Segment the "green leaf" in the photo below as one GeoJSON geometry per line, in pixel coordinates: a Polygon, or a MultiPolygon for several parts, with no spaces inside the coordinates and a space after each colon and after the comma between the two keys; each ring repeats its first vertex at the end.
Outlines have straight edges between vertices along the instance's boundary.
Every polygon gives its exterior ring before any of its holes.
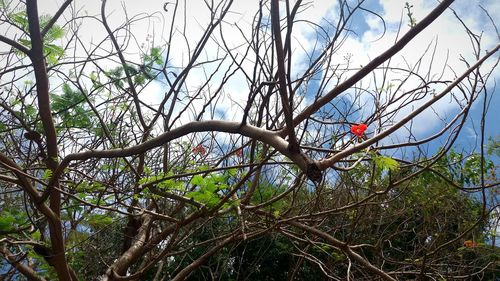
{"type": "Polygon", "coordinates": [[[178,181],[171,179],[167,180],[166,180],[159,183],[158,186],[161,189],[170,190],[185,191],[185,187],[183,182],[182,181],[178,181]]]}
{"type": "Polygon", "coordinates": [[[25,213],[23,212],[18,208],[13,208],[11,209],[5,209],[0,212],[0,235],[5,234],[11,232],[16,232],[18,228],[26,222],[27,218],[25,213]]]}
{"type": "Polygon", "coordinates": [[[48,169],[46,169],[43,174],[42,177],[43,180],[47,180],[51,178],[53,173],[52,174],[52,170],[48,169]]]}
{"type": "Polygon", "coordinates": [[[190,192],[186,194],[187,197],[196,201],[204,204],[209,207],[215,207],[220,201],[220,200],[219,196],[215,193],[210,192],[202,190],[200,190],[196,191],[190,192]]]}
{"type": "MultiPolygon", "coordinates": [[[[53,25],[46,34],[44,38],[44,40],[48,42],[52,42],[63,37],[65,33],[65,30],[61,27],[57,25],[53,25]]],[[[45,26],[45,25],[46,24],[42,25],[45,26]]]]}
{"type": "Polygon", "coordinates": [[[134,66],[127,64],[125,64],[125,69],[128,74],[132,76],[138,73],[138,71],[134,66]]]}
{"type": "Polygon", "coordinates": [[[63,122],[57,125],[60,127],[69,128],[83,128],[92,129],[94,116],[93,113],[84,102],[86,99],[83,93],[77,90],[73,90],[68,84],[63,84],[62,88],[63,94],[59,95],[55,94],[51,94],[52,101],[51,105],[55,115],[63,122]]]}
{"type": "Polygon", "coordinates": [[[13,215],[8,212],[3,212],[0,217],[0,234],[4,233],[8,233],[14,230],[14,225],[16,221],[16,219],[13,215]]]}
{"type": "Polygon", "coordinates": [[[21,11],[21,12],[11,14],[10,16],[11,20],[15,23],[20,27],[25,30],[27,30],[26,29],[28,25],[27,13],[25,11],[21,11]]]}
{"type": "Polygon", "coordinates": [[[76,187],[76,191],[79,192],[87,192],[85,193],[99,192],[104,191],[106,188],[102,183],[98,182],[94,182],[90,183],[87,181],[81,181],[76,187]]]}
{"type": "Polygon", "coordinates": [[[164,60],[162,58],[161,53],[161,49],[158,47],[153,47],[151,50],[151,57],[154,62],[159,65],[164,64],[164,60]]]}
{"type": "Polygon", "coordinates": [[[90,214],[92,215],[87,216],[86,220],[89,225],[97,228],[106,226],[112,223],[113,222],[113,218],[108,215],[102,214],[90,214]]]}
{"type": "Polygon", "coordinates": [[[85,99],[84,95],[81,92],[77,91],[73,91],[69,85],[69,84],[65,83],[62,87],[63,94],[61,95],[52,94],[52,103],[51,105],[53,110],[57,112],[60,111],[67,110],[83,102],[85,99]]]}
{"type": "Polygon", "coordinates": [[[134,77],[134,83],[137,85],[141,85],[145,84],[146,80],[146,77],[144,75],[140,74],[139,74],[135,76],[134,77]]]}
{"type": "Polygon", "coordinates": [[[31,237],[35,240],[40,241],[41,239],[41,234],[39,230],[37,230],[31,234],[31,237]]]}
{"type": "Polygon", "coordinates": [[[123,73],[123,67],[119,66],[117,67],[112,69],[106,72],[107,75],[111,77],[109,78],[121,78],[123,73]]]}
{"type": "Polygon", "coordinates": [[[33,105],[27,105],[24,110],[25,114],[30,118],[32,119],[36,117],[38,111],[37,110],[33,105]]]}
{"type": "Polygon", "coordinates": [[[46,56],[47,62],[49,65],[57,64],[59,58],[64,56],[64,49],[54,44],[47,44],[45,45],[44,46],[44,55],[46,56]]]}
{"type": "Polygon", "coordinates": [[[495,155],[498,157],[500,157],[500,137],[497,137],[497,140],[490,138],[489,141],[487,152],[490,155],[495,155]]]}
{"type": "Polygon", "coordinates": [[[275,218],[279,218],[280,214],[280,211],[279,210],[275,210],[273,211],[273,215],[275,218]]]}
{"type": "Polygon", "coordinates": [[[198,190],[187,193],[187,197],[199,202],[203,203],[209,207],[213,207],[218,204],[220,200],[219,196],[217,192],[220,190],[227,188],[227,184],[222,182],[225,181],[226,177],[219,175],[212,174],[204,178],[200,175],[196,175],[191,179],[190,184],[194,186],[198,186],[199,188],[198,190]]]}
{"type": "Polygon", "coordinates": [[[193,176],[193,177],[190,182],[193,185],[204,186],[205,184],[205,179],[200,175],[197,175],[193,176]]]}
{"type": "Polygon", "coordinates": [[[390,157],[377,155],[378,156],[373,157],[373,160],[377,168],[381,170],[397,171],[399,168],[399,164],[397,161],[390,157]]]}

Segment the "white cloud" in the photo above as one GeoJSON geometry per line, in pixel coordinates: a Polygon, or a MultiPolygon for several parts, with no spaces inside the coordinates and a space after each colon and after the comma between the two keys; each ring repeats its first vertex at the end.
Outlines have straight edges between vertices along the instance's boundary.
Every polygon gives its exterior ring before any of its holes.
{"type": "MultiPolygon", "coordinates": [[[[465,69],[465,64],[459,60],[461,55],[470,62],[474,61],[469,39],[463,28],[450,11],[446,12],[391,60],[391,66],[405,68],[416,65],[429,44],[437,43],[434,57],[431,66],[432,50],[423,58],[418,72],[424,75],[429,71],[431,77],[439,76],[444,68],[443,80],[451,80],[465,69]]],[[[340,64],[345,63],[345,56],[352,53],[351,66],[355,67],[366,64],[384,51],[408,30],[405,1],[395,0],[367,1],[367,5],[376,4],[388,28],[381,39],[383,25],[379,18],[361,11],[357,20],[365,22],[368,29],[358,36],[349,36],[333,57],[332,62],[340,64]],[[399,35],[397,29],[403,18],[399,35]]],[[[108,22],[113,30],[123,23],[126,15],[130,17],[140,13],[153,15],[152,18],[135,23],[130,27],[135,38],[128,44],[127,55],[139,60],[137,54],[142,43],[152,45],[159,44],[168,37],[170,27],[168,23],[173,15],[173,5],[167,5],[168,11],[163,10],[164,1],[149,1],[146,6],[143,1],[116,1],[110,0],[106,9],[108,22]],[[127,13],[123,12],[122,4],[126,7],[127,13]]],[[[293,30],[292,48],[293,52],[292,69],[294,76],[304,71],[308,65],[308,57],[323,43],[319,39],[317,31],[310,23],[324,23],[325,19],[332,23],[338,20],[338,1],[310,1],[301,11],[293,30]]],[[[172,54],[170,64],[181,68],[185,66],[196,43],[201,40],[203,31],[210,20],[210,13],[203,0],[191,0],[185,2],[181,1],[173,39],[170,46],[172,54]],[[185,21],[181,16],[187,14],[185,21]]],[[[223,57],[223,52],[216,43],[222,44],[221,31],[229,47],[242,55],[246,50],[245,36],[250,37],[259,1],[235,0],[230,12],[226,16],[221,30],[215,30],[216,41],[210,40],[198,61],[208,60],[223,57]]],[[[498,41],[488,24],[484,13],[476,5],[480,2],[494,19],[499,17],[500,5],[498,1],[491,0],[476,2],[461,0],[452,5],[464,21],[476,32],[486,29],[483,39],[486,50],[498,41]]],[[[239,120],[243,114],[239,107],[245,106],[249,91],[246,78],[239,73],[227,81],[217,107],[220,112],[227,112],[224,117],[230,119],[239,120]]],[[[458,107],[447,99],[435,104],[434,110],[428,110],[418,117],[412,128],[423,135],[434,130],[442,125],[434,112],[446,116],[458,107]]],[[[92,40],[94,46],[107,36],[99,22],[95,20],[86,19],[84,24],[80,27],[80,35],[85,40],[92,40]]],[[[212,63],[204,69],[194,69],[186,81],[187,87],[194,91],[205,82],[210,70],[215,70],[216,63],[212,63]]],[[[414,0],[409,2],[413,5],[412,12],[417,22],[426,16],[439,2],[432,0],[414,0]]],[[[165,89],[160,83],[154,82],[141,95],[141,99],[156,104],[162,99],[165,89]]],[[[77,10],[86,10],[88,15],[95,15],[100,18],[99,13],[101,1],[96,0],[76,1],[77,10]]],[[[53,14],[63,1],[45,1],[39,5],[42,13],[53,14]]],[[[216,90],[229,64],[228,59],[210,84],[210,91],[216,90]]],[[[250,50],[250,55],[242,64],[243,69],[251,74],[255,55],[250,50]]],[[[417,81],[409,81],[400,89],[401,93],[417,85],[417,81]]],[[[401,77],[401,73],[389,73],[389,79],[397,83],[401,77]]],[[[192,113],[186,112],[182,119],[184,123],[192,118],[192,113]]],[[[400,111],[399,117],[411,111],[411,106],[400,111]]],[[[369,77],[363,81],[363,85],[374,85],[369,77]]],[[[204,100],[200,99],[192,105],[198,109],[204,100]]],[[[299,106],[303,108],[310,101],[306,98],[299,106]]],[[[103,52],[108,52],[111,45],[105,43],[103,52]]],[[[333,79],[327,89],[331,89],[337,81],[333,79]]]]}
{"type": "MultiPolygon", "coordinates": [[[[473,55],[469,37],[454,15],[448,10],[402,50],[391,59],[391,67],[399,67],[404,68],[415,67],[415,71],[421,75],[436,79],[442,75],[441,80],[452,80],[466,70],[467,66],[461,61],[461,57],[465,58],[471,65],[476,59],[473,55]],[[422,57],[426,51],[426,55],[422,57]]],[[[352,65],[364,65],[393,45],[396,39],[408,31],[407,18],[404,1],[395,0],[379,1],[382,8],[381,14],[386,21],[387,29],[384,37],[380,38],[382,23],[374,16],[367,16],[366,21],[369,28],[361,37],[350,37],[344,44],[336,57],[340,61],[345,51],[353,52],[352,65]],[[398,36],[398,28],[402,18],[401,30],[398,36]]],[[[450,98],[445,98],[417,117],[412,125],[412,132],[420,136],[430,135],[442,126],[446,121],[451,119],[452,115],[460,106],[450,98]]],[[[425,1],[411,1],[413,14],[417,22],[430,12],[437,4],[435,1],[425,1]]],[[[472,30],[478,34],[486,27],[478,24],[478,17],[486,16],[478,12],[472,13],[457,8],[457,12],[463,21],[471,24],[472,30]]],[[[411,106],[401,109],[393,122],[409,113],[433,96],[430,95],[411,106]]],[[[418,85],[418,80],[411,79],[405,83],[398,93],[391,93],[396,96],[418,85]]],[[[492,33],[484,33],[483,38],[485,49],[497,43],[492,33]]],[[[398,85],[402,78],[401,73],[393,73],[389,72],[387,81],[398,85]]],[[[373,75],[364,79],[363,85],[373,85],[373,75]]],[[[400,106],[400,103],[394,103],[389,109],[394,109],[400,106]]],[[[408,134],[400,130],[398,134],[402,137],[408,134]]],[[[371,97],[365,96],[362,103],[366,103],[371,97]]],[[[381,82],[382,72],[375,74],[381,82]]],[[[457,5],[463,5],[462,1],[458,1],[457,5]]],[[[444,87],[437,87],[438,91],[444,87]]],[[[376,86],[371,86],[373,91],[376,86]]],[[[472,10],[469,5],[468,10],[472,10]]],[[[483,3],[487,5],[492,3],[483,3]]]]}

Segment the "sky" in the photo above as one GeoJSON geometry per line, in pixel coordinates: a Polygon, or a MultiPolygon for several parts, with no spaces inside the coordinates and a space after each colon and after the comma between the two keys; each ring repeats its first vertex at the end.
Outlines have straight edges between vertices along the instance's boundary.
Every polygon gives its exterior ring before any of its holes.
{"type": "MultiPolygon", "coordinates": [[[[448,10],[392,59],[391,66],[406,68],[415,66],[426,51],[435,55],[424,55],[420,72],[425,68],[433,76],[443,75],[442,80],[452,80],[467,68],[461,58],[472,64],[475,60],[472,46],[465,30],[458,20],[457,15],[475,34],[481,34],[482,47],[483,51],[496,45],[500,40],[485,10],[494,22],[500,20],[500,1],[490,0],[471,1],[467,0],[457,0],[451,6],[454,11],[448,10]]],[[[374,13],[358,11],[349,27],[353,32],[338,49],[334,59],[340,61],[347,56],[351,56],[351,65],[365,65],[393,44],[395,40],[409,30],[407,11],[404,6],[406,2],[412,5],[411,11],[417,22],[432,10],[439,2],[432,0],[366,0],[362,6],[380,15],[385,22],[381,21],[374,13]]],[[[139,44],[145,48],[165,41],[169,28],[166,24],[173,15],[173,5],[167,5],[167,11],[162,10],[166,1],[152,0],[145,1],[125,0],[108,0],[106,11],[108,21],[113,29],[123,23],[125,17],[152,15],[149,19],[138,21],[132,25],[132,31],[139,43],[131,44],[127,54],[139,60],[139,44]]],[[[172,59],[169,64],[176,66],[184,66],[188,59],[188,42],[191,46],[201,39],[203,31],[210,19],[208,10],[203,0],[181,1],[179,8],[186,16],[186,21],[177,20],[172,59]],[[182,29],[189,35],[187,39],[181,36],[182,29]]],[[[260,1],[234,0],[231,10],[226,17],[223,31],[229,45],[238,48],[246,43],[244,36],[249,36],[254,16],[260,1]]],[[[293,29],[293,48],[292,74],[300,75],[307,65],[307,56],[314,54],[316,46],[323,43],[311,25],[298,22],[293,29]]],[[[458,110],[457,103],[445,98],[417,117],[412,125],[412,132],[421,138],[437,132],[450,117],[458,110]]],[[[101,0],[75,0],[75,10],[69,10],[62,16],[69,19],[72,13],[76,13],[96,16],[96,20],[87,20],[80,28],[79,36],[95,45],[106,37],[99,20],[101,0]]],[[[231,78],[225,89],[225,96],[219,103],[218,111],[221,118],[237,120],[241,118],[241,110],[234,110],[235,105],[244,106],[248,93],[248,87],[240,82],[245,80],[240,73],[231,78]]],[[[306,20],[324,25],[329,22],[334,22],[338,17],[338,1],[317,0],[303,2],[308,3],[298,16],[299,20],[306,20]]],[[[500,105],[499,90],[494,87],[500,73],[495,69],[487,85],[489,110],[486,121],[486,138],[500,136],[500,127],[496,121],[500,119],[500,112],[494,109],[500,105]]],[[[474,106],[465,128],[461,134],[458,144],[469,150],[479,148],[477,138],[482,107],[483,94],[474,106]]],[[[159,103],[163,95],[163,86],[161,82],[153,82],[141,96],[142,100],[155,104],[159,103]]],[[[63,0],[39,0],[40,14],[53,14],[61,4],[63,0]]],[[[204,83],[207,74],[202,69],[193,71],[186,83],[194,88],[204,83]]],[[[202,58],[214,58],[218,56],[215,42],[209,42],[202,58]]],[[[404,140],[409,132],[400,130],[391,136],[391,142],[404,140]]],[[[303,108],[311,102],[312,96],[306,96],[298,108],[303,108]]],[[[408,107],[399,112],[395,119],[411,112],[412,108],[408,107]]],[[[360,121],[371,112],[361,112],[360,121]]],[[[495,59],[491,59],[484,65],[489,66],[495,63],[495,59]]],[[[243,67],[252,68],[251,63],[243,63],[243,67]]],[[[398,74],[394,74],[390,79],[399,80],[398,74]]],[[[373,102],[369,97],[365,97],[365,103],[373,102]]],[[[406,86],[411,88],[413,82],[409,81],[406,86]]],[[[8,35],[10,30],[3,32],[0,24],[0,31],[8,35]]],[[[0,42],[0,50],[7,47],[0,42]]],[[[374,83],[368,78],[365,83],[374,83]]],[[[215,64],[207,69],[215,68],[215,64]]]]}
{"type": "MultiPolygon", "coordinates": [[[[474,60],[470,42],[464,29],[459,23],[452,11],[448,10],[413,41],[394,57],[392,66],[416,65],[418,59],[429,46],[436,48],[430,72],[438,75],[444,67],[446,57],[448,66],[443,78],[453,78],[454,74],[452,70],[458,75],[465,70],[465,64],[459,60],[462,55],[471,64],[474,60]]],[[[351,27],[356,32],[357,36],[350,36],[340,48],[338,54],[339,59],[348,54],[352,54],[352,65],[363,65],[392,45],[398,34],[398,29],[402,20],[400,35],[409,30],[408,21],[404,7],[406,1],[398,0],[367,0],[364,7],[374,10],[384,18],[386,29],[382,38],[383,22],[375,16],[366,12],[358,13],[351,27]]],[[[143,1],[125,1],[109,0],[107,8],[108,20],[112,28],[120,25],[124,16],[123,8],[125,6],[129,17],[141,13],[154,14],[152,19],[133,26],[142,36],[138,35],[138,39],[147,42],[160,42],[168,26],[161,26],[162,19],[166,19],[173,14],[163,11],[164,1],[150,0],[146,6],[143,1]]],[[[480,6],[490,13],[492,20],[500,19],[500,2],[492,0],[475,1],[458,0],[451,6],[474,33],[482,34],[482,46],[485,51],[498,43],[498,39],[493,26],[480,6]]],[[[307,25],[298,23],[294,29],[294,55],[293,68],[298,74],[306,65],[305,56],[312,51],[316,42],[316,33],[307,25]]],[[[414,121],[413,130],[419,135],[423,136],[439,129],[439,122],[435,122],[436,111],[444,117],[457,109],[455,105],[444,98],[434,106],[434,111],[430,110],[425,112],[414,121]]],[[[189,0],[187,6],[187,22],[185,28],[193,43],[200,38],[204,27],[209,20],[207,9],[201,0],[189,0]]],[[[259,1],[235,0],[226,22],[236,24],[247,36],[259,1]]],[[[334,21],[337,17],[337,1],[316,0],[311,2],[299,17],[314,22],[321,23],[327,20],[334,21]]],[[[237,77],[228,84],[227,92],[231,97],[221,105],[231,109],[231,100],[241,103],[245,102],[247,89],[240,84],[237,77]]],[[[413,6],[411,10],[417,22],[437,5],[437,1],[430,0],[407,1],[413,6]]],[[[230,44],[236,47],[245,42],[236,26],[225,26],[224,32],[230,44]]],[[[76,0],[77,6],[90,15],[98,15],[101,1],[93,0],[76,0]]],[[[98,42],[105,34],[96,34],[95,30],[101,30],[97,21],[87,21],[80,34],[91,36],[94,42],[98,42]]],[[[488,116],[487,129],[488,135],[494,136],[500,134],[500,128],[494,121],[500,118],[495,110],[491,110],[488,116]]],[[[500,75],[498,70],[494,72],[488,88],[492,97],[490,104],[491,108],[500,105],[499,94],[494,94],[494,82],[500,75]]],[[[62,1],[44,0],[38,2],[42,13],[52,14],[62,1]]],[[[161,85],[153,84],[148,92],[152,96],[144,96],[145,100],[158,100],[162,97],[154,92],[161,91],[161,85]]],[[[193,85],[198,85],[204,81],[206,74],[199,72],[190,76],[188,82],[193,85]]],[[[186,52],[180,55],[180,51],[172,59],[172,65],[182,65],[187,61],[186,52]]],[[[466,131],[465,138],[474,138],[479,124],[470,123],[466,131]]],[[[480,103],[477,103],[472,113],[472,117],[477,117],[481,110],[480,103]]],[[[211,57],[210,44],[205,57],[211,57]]],[[[178,44],[176,48],[184,49],[186,44],[178,44]]],[[[426,56],[423,65],[429,62],[430,56],[426,56]]],[[[226,118],[238,118],[239,116],[226,116],[226,118]]],[[[490,65],[495,60],[488,60],[490,65]]]]}
{"type": "MultiPolygon", "coordinates": [[[[465,64],[461,61],[462,57],[472,64],[475,60],[472,47],[465,31],[451,10],[447,11],[392,59],[391,65],[406,68],[416,65],[420,56],[429,48],[435,48],[433,57],[429,55],[425,56],[422,62],[424,68],[433,60],[428,72],[439,76],[444,69],[443,80],[451,80],[465,70],[465,64]]],[[[381,16],[385,21],[371,13],[359,11],[349,27],[356,34],[351,34],[339,48],[335,58],[340,61],[347,55],[351,56],[351,65],[366,65],[370,60],[378,55],[409,29],[405,6],[406,1],[398,0],[366,0],[363,5],[381,16]]],[[[145,1],[125,0],[108,0],[106,12],[112,29],[122,24],[125,17],[149,14],[154,16],[146,20],[137,21],[132,27],[134,33],[145,48],[165,41],[169,27],[165,24],[173,14],[173,5],[167,5],[167,11],[162,10],[166,1],[152,0],[145,1]]],[[[467,0],[457,0],[451,7],[475,34],[481,34],[482,46],[484,51],[498,43],[499,39],[485,11],[487,11],[494,22],[500,20],[500,1],[490,0],[471,1],[467,0]]],[[[178,21],[177,29],[186,31],[190,38],[185,39],[178,32],[174,38],[175,46],[170,64],[180,66],[186,63],[188,54],[186,40],[192,45],[200,39],[204,28],[210,20],[207,7],[202,0],[190,0],[185,3],[186,22],[178,21]]],[[[235,0],[225,20],[224,33],[229,45],[237,47],[245,44],[245,36],[250,35],[253,19],[260,1],[235,0]]],[[[315,46],[322,43],[316,32],[310,25],[298,22],[293,31],[293,73],[300,74],[308,64],[307,56],[313,54],[315,46]]],[[[416,118],[411,130],[420,138],[438,131],[443,125],[441,121],[451,117],[458,108],[455,103],[445,98],[416,118]]],[[[225,119],[241,119],[241,110],[230,110],[237,104],[244,105],[249,88],[242,85],[243,76],[237,74],[228,84],[225,90],[226,96],[219,104],[218,110],[225,119]]],[[[298,15],[299,19],[322,24],[335,21],[338,17],[338,1],[315,0],[307,2],[306,8],[298,15]]],[[[493,137],[500,135],[500,127],[495,121],[500,119],[500,113],[494,109],[500,105],[500,96],[494,86],[500,74],[497,69],[487,85],[490,109],[486,124],[486,136],[493,137]]],[[[471,113],[471,117],[458,142],[471,149],[478,149],[477,137],[482,106],[481,100],[475,104],[471,113]]],[[[99,20],[87,20],[80,28],[80,36],[89,42],[98,43],[106,37],[99,20]]],[[[434,0],[413,0],[407,2],[412,5],[411,11],[417,22],[433,9],[438,3],[434,0]]],[[[101,0],[74,0],[78,14],[95,15],[99,18],[101,0]]],[[[143,100],[158,104],[162,97],[163,88],[161,83],[156,82],[151,84],[142,96],[143,100]]],[[[53,14],[61,4],[63,0],[39,0],[40,14],[53,14]]],[[[207,75],[201,70],[195,70],[189,77],[187,83],[195,88],[205,81],[207,75]]],[[[209,58],[216,57],[216,45],[210,41],[202,57],[209,58]]],[[[393,141],[398,141],[407,137],[407,132],[400,130],[393,135],[393,141]]],[[[139,54],[137,44],[131,44],[127,54],[139,54]]],[[[310,101],[311,97],[307,97],[299,107],[304,108],[310,101]]],[[[403,116],[412,110],[408,107],[400,112],[399,116],[403,116]]],[[[75,11],[69,10],[62,17],[69,18],[75,11]]],[[[180,1],[181,15],[184,11],[184,2],[180,1]]],[[[491,65],[496,60],[490,59],[486,64],[491,65]]],[[[0,43],[0,51],[7,46],[0,43]]],[[[251,70],[252,64],[245,65],[251,70]]],[[[399,79],[396,74],[391,79],[399,79]]],[[[373,102],[367,98],[366,103],[373,102]]],[[[1,32],[7,34],[11,30],[1,32]]]]}

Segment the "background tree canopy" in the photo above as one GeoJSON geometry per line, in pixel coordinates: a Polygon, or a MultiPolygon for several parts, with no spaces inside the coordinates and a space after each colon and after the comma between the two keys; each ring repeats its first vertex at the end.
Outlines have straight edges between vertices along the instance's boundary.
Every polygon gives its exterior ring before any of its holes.
{"type": "Polygon", "coordinates": [[[238,1],[124,1],[121,6],[113,1],[31,1],[0,0],[0,275],[3,280],[452,280],[496,280],[500,274],[498,177],[499,137],[489,132],[489,119],[498,116],[494,95],[500,37],[496,30],[493,11],[481,6],[466,9],[483,20],[481,30],[448,0],[397,4],[398,18],[381,10],[379,1],[340,1],[327,5],[321,1],[282,0],[238,1]],[[444,18],[455,23],[456,31],[440,33],[436,29],[444,18]],[[459,46],[445,40],[450,34],[463,36],[459,46]],[[373,57],[360,51],[368,46],[379,48],[373,57]]]}

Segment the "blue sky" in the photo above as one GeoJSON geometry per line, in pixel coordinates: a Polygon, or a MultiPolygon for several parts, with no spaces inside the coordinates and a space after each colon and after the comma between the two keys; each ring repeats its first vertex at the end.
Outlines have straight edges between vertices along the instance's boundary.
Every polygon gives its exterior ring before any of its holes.
{"type": "MultiPolygon", "coordinates": [[[[433,66],[429,68],[432,73],[440,73],[445,65],[444,58],[448,55],[448,68],[445,73],[443,80],[451,80],[465,70],[465,64],[460,61],[460,56],[466,58],[471,65],[475,60],[465,30],[454,16],[452,12],[448,10],[445,14],[420,35],[401,52],[396,55],[394,66],[403,60],[411,65],[427,47],[430,42],[435,49],[436,55],[433,66]]],[[[353,58],[360,64],[365,64],[369,59],[379,54],[394,42],[399,27],[403,33],[409,29],[407,11],[404,7],[404,1],[366,1],[366,8],[371,10],[386,18],[384,40],[379,39],[384,31],[382,22],[371,13],[360,11],[349,26],[356,34],[345,43],[346,48],[340,48],[339,53],[352,52],[353,58]],[[383,41],[380,45],[378,41],[383,41]]],[[[479,4],[491,13],[498,12],[494,9],[499,5],[491,1],[481,1],[474,3],[470,1],[458,1],[451,6],[463,20],[470,25],[472,31],[483,36],[483,51],[496,44],[494,28],[486,15],[479,7],[479,4]]],[[[436,111],[441,119],[451,118],[457,112],[458,107],[445,101],[441,101],[434,106],[433,111],[428,110],[416,119],[414,132],[419,137],[427,136],[438,131],[444,124],[434,115],[436,111]]],[[[456,149],[477,150],[479,141],[477,134],[480,126],[480,118],[482,110],[482,92],[472,109],[465,128],[461,133],[457,143],[456,149]]],[[[499,71],[494,71],[487,85],[489,108],[486,120],[486,138],[500,136],[500,126],[495,121],[500,119],[500,113],[494,109],[500,105],[499,90],[494,87],[499,71]]],[[[407,1],[413,5],[411,10],[417,22],[421,19],[436,5],[436,1],[407,1]]],[[[325,15],[326,21],[334,21],[336,8],[331,6],[325,15]]],[[[306,33],[305,38],[314,41],[317,36],[313,32],[306,33]]],[[[442,142],[432,142],[429,149],[434,150],[438,148],[442,142]]],[[[313,86],[308,92],[310,96],[317,91],[313,86]]],[[[490,66],[495,60],[494,58],[489,61],[490,66]]],[[[495,17],[498,13],[489,15],[495,17]]],[[[317,53],[312,49],[311,54],[317,53]]],[[[405,132],[400,131],[403,137],[405,132]]],[[[369,109],[365,114],[370,114],[369,109]]]]}
{"type": "MultiPolygon", "coordinates": [[[[353,65],[363,65],[382,52],[395,41],[400,24],[402,34],[408,30],[408,17],[404,8],[406,0],[368,0],[362,5],[366,8],[376,12],[385,19],[385,34],[381,20],[367,11],[359,11],[349,27],[354,31],[338,50],[338,60],[350,53],[353,65]]],[[[436,53],[431,73],[439,73],[445,65],[444,58],[448,56],[447,65],[443,79],[451,80],[465,69],[465,64],[459,60],[461,55],[470,63],[474,62],[471,46],[464,29],[449,9],[440,18],[393,58],[391,66],[407,67],[415,64],[418,58],[431,43],[436,45],[436,53]]],[[[166,37],[159,30],[164,31],[160,18],[168,18],[171,14],[162,11],[164,1],[151,1],[149,5],[145,5],[139,1],[108,1],[108,20],[113,28],[120,24],[124,15],[122,8],[123,3],[131,15],[145,12],[156,15],[150,22],[133,26],[140,42],[159,42],[166,37]],[[152,29],[153,23],[158,25],[152,29]]],[[[473,1],[465,0],[458,0],[451,6],[475,34],[482,34],[483,51],[498,43],[498,38],[491,23],[480,5],[487,11],[494,20],[500,18],[500,1],[490,0],[473,1]]],[[[294,28],[294,54],[292,68],[297,75],[307,66],[307,55],[314,52],[316,31],[307,24],[298,23],[294,28]]],[[[243,105],[248,95],[248,88],[240,82],[245,80],[242,75],[236,75],[225,87],[226,96],[219,104],[217,110],[222,118],[235,119],[241,118],[241,110],[235,110],[235,104],[243,105]]],[[[443,123],[436,119],[436,111],[445,119],[458,109],[453,104],[444,100],[434,105],[433,111],[426,111],[416,118],[412,129],[417,136],[422,137],[429,135],[442,127],[443,123]]],[[[198,41],[209,17],[201,0],[190,0],[187,7],[188,13],[186,29],[192,43],[198,41]]],[[[254,14],[258,7],[258,1],[235,0],[231,11],[226,19],[227,23],[236,23],[243,32],[249,34],[254,14]]],[[[335,22],[337,15],[338,1],[318,1],[310,1],[306,9],[299,15],[300,19],[320,23],[326,19],[335,22]]],[[[500,76],[497,69],[492,75],[487,86],[489,95],[492,96],[486,126],[486,137],[495,137],[500,135],[500,127],[497,122],[500,118],[500,113],[496,108],[500,105],[499,90],[494,88],[495,81],[500,76]]],[[[479,127],[482,105],[478,102],[473,106],[468,122],[457,143],[457,148],[478,149],[476,133],[479,127]]],[[[417,22],[439,3],[434,0],[408,0],[409,4],[413,5],[412,12],[417,22]]],[[[100,29],[98,21],[88,21],[81,29],[80,34],[83,40],[91,38],[95,43],[106,35],[95,31],[100,29]]],[[[157,103],[162,99],[164,86],[160,83],[152,83],[142,96],[144,101],[157,103]]],[[[223,31],[232,46],[237,46],[245,41],[237,28],[228,24],[223,31]]],[[[182,67],[187,60],[187,49],[185,45],[180,44],[175,46],[175,53],[170,64],[182,67]]],[[[101,1],[95,0],[74,2],[90,15],[98,15],[101,1]]],[[[41,13],[53,14],[63,1],[59,0],[46,0],[40,5],[41,13]]],[[[188,78],[187,83],[196,87],[202,83],[206,76],[204,72],[195,70],[188,78]]],[[[210,52],[212,45],[209,44],[204,57],[209,58],[215,54],[210,52]]],[[[404,131],[399,131],[393,136],[400,139],[405,136],[404,131]]],[[[306,98],[298,107],[304,108],[311,100],[306,98]]],[[[409,112],[411,108],[401,111],[401,116],[409,112]]],[[[426,55],[423,65],[429,62],[426,55]]],[[[491,65],[495,61],[490,59],[487,64],[491,65]]],[[[183,37],[178,37],[179,41],[184,41],[183,37]]],[[[128,53],[134,53],[133,47],[128,53]]]]}

